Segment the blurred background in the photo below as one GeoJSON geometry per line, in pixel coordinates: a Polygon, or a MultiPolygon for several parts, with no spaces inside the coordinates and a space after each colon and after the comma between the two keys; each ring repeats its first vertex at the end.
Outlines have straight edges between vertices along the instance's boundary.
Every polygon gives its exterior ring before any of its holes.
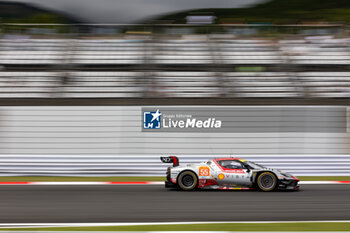
{"type": "Polygon", "coordinates": [[[162,155],[177,155],[182,163],[198,162],[215,157],[236,156],[305,176],[350,176],[350,109],[350,51],[349,22],[350,2],[345,0],[322,1],[318,0],[227,1],[148,1],[81,1],[28,1],[0,1],[0,176],[164,176],[166,166],[158,158],[162,155]],[[141,106],[183,106],[195,108],[202,105],[230,107],[234,110],[238,106],[261,110],[259,117],[249,116],[241,123],[247,127],[255,123],[271,125],[270,133],[258,129],[247,132],[227,133],[195,132],[142,132],[141,106]],[[324,126],[323,130],[306,128],[302,130],[304,116],[311,110],[321,113],[317,119],[324,126]],[[285,115],[295,117],[299,130],[290,129],[290,125],[282,120],[285,115]],[[288,111],[293,107],[299,111],[288,111]]]}

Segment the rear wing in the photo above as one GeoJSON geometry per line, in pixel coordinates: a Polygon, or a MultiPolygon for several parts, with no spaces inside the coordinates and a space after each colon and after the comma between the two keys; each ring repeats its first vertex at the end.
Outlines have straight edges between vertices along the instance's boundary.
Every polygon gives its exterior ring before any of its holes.
{"type": "Polygon", "coordinates": [[[164,163],[173,163],[173,167],[179,166],[179,161],[178,157],[174,156],[171,156],[167,157],[160,157],[161,161],[164,163]]]}

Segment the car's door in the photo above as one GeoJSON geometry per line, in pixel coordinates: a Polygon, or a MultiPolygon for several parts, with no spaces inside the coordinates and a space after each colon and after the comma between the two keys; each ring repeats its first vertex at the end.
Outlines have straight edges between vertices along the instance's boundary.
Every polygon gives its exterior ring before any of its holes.
{"type": "Polygon", "coordinates": [[[220,170],[220,172],[222,172],[217,175],[217,181],[219,185],[226,186],[232,186],[239,185],[250,186],[251,182],[250,180],[251,172],[251,171],[246,168],[243,164],[243,163],[238,160],[230,160],[224,159],[226,160],[217,160],[215,161],[220,170]]]}

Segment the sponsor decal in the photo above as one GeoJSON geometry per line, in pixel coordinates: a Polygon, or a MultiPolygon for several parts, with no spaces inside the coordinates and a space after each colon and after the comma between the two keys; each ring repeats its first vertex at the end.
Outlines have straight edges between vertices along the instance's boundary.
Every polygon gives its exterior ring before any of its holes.
{"type": "Polygon", "coordinates": [[[218,175],[218,177],[221,181],[222,180],[225,178],[225,175],[221,173],[218,175]]]}
{"type": "Polygon", "coordinates": [[[215,185],[218,185],[216,181],[212,179],[199,179],[199,183],[198,185],[199,187],[203,187],[215,185]]]}
{"type": "Polygon", "coordinates": [[[210,176],[210,172],[209,167],[199,167],[199,176],[210,176]]]}
{"type": "Polygon", "coordinates": [[[142,131],[147,132],[158,132],[162,131],[167,132],[205,132],[220,131],[222,129],[223,123],[220,116],[216,116],[211,109],[199,111],[187,108],[171,107],[142,107],[142,120],[143,124],[142,127],[142,131]]]}
{"type": "Polygon", "coordinates": [[[163,127],[166,128],[221,128],[222,122],[219,120],[214,119],[216,118],[209,118],[206,120],[201,120],[194,118],[188,118],[185,120],[174,120],[170,118],[166,119],[163,119],[163,127]]]}
{"type": "Polygon", "coordinates": [[[242,169],[225,169],[225,172],[230,173],[234,173],[245,174],[245,171],[242,169]]]}
{"type": "Polygon", "coordinates": [[[157,110],[153,112],[151,111],[144,111],[143,114],[143,128],[146,129],[160,129],[161,127],[161,117],[162,113],[161,113],[158,108],[157,110]]]}

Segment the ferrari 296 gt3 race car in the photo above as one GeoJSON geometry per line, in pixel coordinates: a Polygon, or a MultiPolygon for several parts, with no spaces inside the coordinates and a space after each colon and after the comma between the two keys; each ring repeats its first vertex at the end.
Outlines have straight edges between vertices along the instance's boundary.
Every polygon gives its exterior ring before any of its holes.
{"type": "Polygon", "coordinates": [[[168,157],[161,157],[161,161],[165,163],[173,163],[173,167],[168,167],[166,177],[165,188],[174,188],[176,187],[186,191],[198,189],[256,189],[267,192],[279,189],[290,190],[298,190],[299,188],[298,184],[299,179],[289,174],[276,169],[270,169],[252,162],[237,158],[227,158],[213,159],[206,162],[195,164],[190,164],[183,166],[179,166],[179,159],[175,156],[168,157]]]}

